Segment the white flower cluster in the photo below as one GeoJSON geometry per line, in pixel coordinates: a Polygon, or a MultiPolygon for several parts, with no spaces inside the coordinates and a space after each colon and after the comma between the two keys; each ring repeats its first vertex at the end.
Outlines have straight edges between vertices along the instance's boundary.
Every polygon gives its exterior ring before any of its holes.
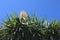
{"type": "Polygon", "coordinates": [[[28,15],[27,12],[23,11],[21,11],[20,14],[20,19],[24,18],[22,19],[26,20],[28,19],[28,15]]]}

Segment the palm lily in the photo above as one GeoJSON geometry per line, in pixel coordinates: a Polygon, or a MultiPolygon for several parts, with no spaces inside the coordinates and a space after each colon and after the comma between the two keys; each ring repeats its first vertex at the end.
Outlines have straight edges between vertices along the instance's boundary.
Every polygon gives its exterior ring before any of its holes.
{"type": "Polygon", "coordinates": [[[27,20],[19,19],[19,18],[15,13],[12,17],[12,18],[11,20],[8,16],[8,18],[5,22],[4,20],[4,24],[3,24],[5,28],[3,29],[1,33],[2,33],[2,40],[58,40],[59,36],[58,36],[60,32],[59,26],[60,28],[60,22],[53,21],[49,24],[47,20],[44,26],[45,19],[44,21],[44,19],[42,20],[37,19],[35,16],[31,17],[31,18],[28,16],[27,15],[28,19],[27,20]]]}

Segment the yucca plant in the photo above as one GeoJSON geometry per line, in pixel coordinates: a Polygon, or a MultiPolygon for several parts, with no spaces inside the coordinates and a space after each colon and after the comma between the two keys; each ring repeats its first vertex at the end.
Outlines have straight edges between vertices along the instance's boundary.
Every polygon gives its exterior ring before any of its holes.
{"type": "MultiPolygon", "coordinates": [[[[4,25],[4,28],[2,29],[1,35],[3,35],[1,36],[2,39],[1,40],[59,40],[59,36],[60,36],[59,33],[60,33],[60,28],[59,27],[60,27],[60,22],[57,22],[57,21],[53,21],[51,23],[48,23],[48,21],[45,22],[45,20],[44,19],[42,20],[42,19],[38,19],[38,18],[36,18],[36,16],[33,16],[33,17],[29,17],[29,15],[27,15],[27,16],[23,15],[24,14],[24,12],[20,12],[23,13],[23,14],[20,14],[24,16],[20,16],[20,18],[16,14],[13,14],[11,18],[9,18],[9,16],[8,16],[8,19],[6,21],[5,20],[3,21],[4,22],[3,25],[4,25]],[[27,17],[27,19],[25,17],[27,17]]],[[[26,12],[25,13],[26,13],[26,12]]]]}

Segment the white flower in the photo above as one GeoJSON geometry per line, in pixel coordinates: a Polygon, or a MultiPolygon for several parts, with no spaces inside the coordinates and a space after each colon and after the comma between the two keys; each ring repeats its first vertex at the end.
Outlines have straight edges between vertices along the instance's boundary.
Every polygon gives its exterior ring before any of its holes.
{"type": "Polygon", "coordinates": [[[21,11],[20,14],[20,19],[24,18],[22,19],[26,20],[28,19],[28,15],[27,12],[23,11],[21,11]]]}

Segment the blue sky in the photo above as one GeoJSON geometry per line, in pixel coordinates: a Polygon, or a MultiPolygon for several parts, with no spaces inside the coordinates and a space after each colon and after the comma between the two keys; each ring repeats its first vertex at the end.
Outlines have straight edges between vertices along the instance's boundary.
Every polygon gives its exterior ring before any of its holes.
{"type": "Polygon", "coordinates": [[[18,15],[19,17],[20,11],[24,10],[27,11],[30,16],[34,14],[34,12],[36,12],[36,16],[39,18],[41,18],[45,16],[46,16],[49,21],[51,21],[53,19],[60,20],[60,0],[0,0],[0,22],[8,17],[6,15],[7,13],[10,17],[12,14],[12,12],[16,12],[18,15]]]}

